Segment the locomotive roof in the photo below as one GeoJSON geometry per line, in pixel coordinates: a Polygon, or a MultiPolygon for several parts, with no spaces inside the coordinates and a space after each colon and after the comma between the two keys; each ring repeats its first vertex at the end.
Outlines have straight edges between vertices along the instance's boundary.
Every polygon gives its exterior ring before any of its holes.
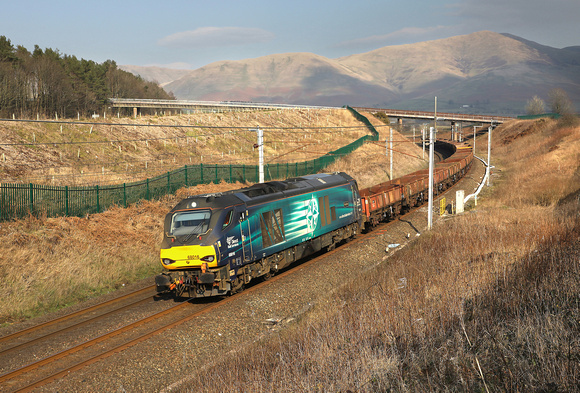
{"type": "Polygon", "coordinates": [[[345,173],[339,172],[330,174],[324,173],[292,178],[282,181],[272,181],[264,183],[259,183],[245,188],[218,193],[191,196],[179,202],[171,211],[189,209],[193,207],[192,202],[195,202],[195,208],[223,208],[229,206],[242,204],[253,205],[291,196],[333,187],[339,185],[346,184],[353,179],[345,173]]]}
{"type": "Polygon", "coordinates": [[[275,181],[257,184],[250,187],[235,191],[236,195],[247,204],[251,205],[281,198],[292,196],[345,184],[352,180],[350,176],[342,172],[338,172],[330,174],[325,173],[309,175],[288,179],[284,181],[275,181]]]}

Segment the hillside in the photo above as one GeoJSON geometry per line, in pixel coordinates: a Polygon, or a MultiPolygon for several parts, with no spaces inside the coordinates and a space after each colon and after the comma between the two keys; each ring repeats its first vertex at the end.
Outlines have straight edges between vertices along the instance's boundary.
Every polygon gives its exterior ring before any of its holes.
{"type": "MultiPolygon", "coordinates": [[[[302,53],[277,54],[254,59],[216,62],[189,72],[178,79],[163,85],[166,90],[174,93],[177,98],[196,100],[245,100],[297,104],[366,106],[426,110],[432,109],[433,97],[437,95],[440,111],[458,112],[466,104],[470,113],[523,114],[526,101],[534,95],[547,99],[548,91],[556,87],[565,89],[573,102],[580,103],[580,51],[570,48],[558,49],[537,44],[518,37],[486,31],[466,35],[406,45],[385,47],[369,52],[336,59],[328,59],[314,54],[302,53]]],[[[146,69],[140,69],[141,75],[146,78],[146,69]]]]}
{"type": "Polygon", "coordinates": [[[188,70],[174,69],[151,66],[120,65],[119,68],[127,72],[140,76],[148,81],[158,83],[162,87],[171,82],[180,78],[189,72],[188,70]]]}
{"type": "MultiPolygon", "coordinates": [[[[312,160],[368,134],[368,130],[345,109],[311,110],[288,109],[276,111],[209,113],[169,116],[145,116],[137,119],[123,118],[92,119],[93,124],[70,124],[4,121],[0,123],[0,134],[2,159],[0,163],[0,181],[56,185],[75,185],[118,184],[153,177],[184,165],[199,164],[238,164],[257,165],[259,152],[253,147],[257,139],[254,129],[258,126],[265,129],[265,162],[272,164],[312,160]]],[[[383,123],[375,119],[381,134],[386,130],[383,123]]],[[[405,151],[417,154],[416,149],[408,144],[405,151]]],[[[383,162],[384,146],[377,162],[383,162]]],[[[423,165],[419,159],[410,165],[423,165]]],[[[385,175],[385,166],[378,173],[385,175]]]]}
{"type": "Polygon", "coordinates": [[[287,103],[336,106],[341,106],[353,100],[362,101],[368,96],[378,97],[390,94],[381,87],[361,79],[357,75],[333,60],[309,53],[291,53],[273,55],[241,61],[225,61],[214,63],[191,72],[165,86],[166,90],[174,92],[177,97],[186,99],[246,101],[287,103]]]}

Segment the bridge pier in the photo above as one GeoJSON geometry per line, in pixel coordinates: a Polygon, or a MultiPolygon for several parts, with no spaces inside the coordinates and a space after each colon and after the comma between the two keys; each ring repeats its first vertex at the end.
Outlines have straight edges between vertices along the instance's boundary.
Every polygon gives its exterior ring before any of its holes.
{"type": "Polygon", "coordinates": [[[455,135],[454,133],[456,124],[455,121],[451,121],[451,125],[450,130],[451,128],[451,134],[450,139],[453,141],[455,141],[455,135]]]}

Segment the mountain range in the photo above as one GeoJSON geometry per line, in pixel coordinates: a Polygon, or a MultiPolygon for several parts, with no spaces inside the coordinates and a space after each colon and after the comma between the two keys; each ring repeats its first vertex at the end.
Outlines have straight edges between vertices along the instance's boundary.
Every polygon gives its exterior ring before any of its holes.
{"type": "Polygon", "coordinates": [[[369,52],[333,59],[310,53],[293,53],[277,54],[237,61],[219,61],[194,70],[177,70],[154,67],[120,66],[124,70],[140,75],[147,80],[156,80],[167,92],[173,92],[177,99],[244,101],[337,106],[347,105],[419,110],[433,110],[434,96],[438,96],[438,110],[453,112],[516,114],[524,114],[526,101],[537,95],[547,101],[549,91],[554,88],[563,88],[576,106],[580,106],[580,45],[559,49],[542,45],[508,34],[481,31],[471,34],[412,44],[384,47],[369,52]]]}

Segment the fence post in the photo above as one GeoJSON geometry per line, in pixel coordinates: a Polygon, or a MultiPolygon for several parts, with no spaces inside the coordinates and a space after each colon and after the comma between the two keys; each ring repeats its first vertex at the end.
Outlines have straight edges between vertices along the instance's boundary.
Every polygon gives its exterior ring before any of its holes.
{"type": "Polygon", "coordinates": [[[167,175],[167,194],[170,194],[170,173],[168,170],[167,175]]]}
{"type": "Polygon", "coordinates": [[[203,163],[200,163],[200,184],[204,184],[203,167],[203,163]]]}
{"type": "Polygon", "coordinates": [[[230,164],[229,167],[229,183],[232,183],[232,164],[230,164]]]}
{"type": "Polygon", "coordinates": [[[125,209],[127,207],[127,203],[126,188],[126,183],[123,183],[123,201],[125,209]]]}
{"type": "Polygon", "coordinates": [[[188,177],[187,166],[186,164],[184,168],[185,170],[185,175],[184,173],[185,181],[185,186],[188,186],[188,177]]]}
{"type": "Polygon", "coordinates": [[[245,184],[246,180],[246,176],[245,171],[246,167],[245,169],[245,164],[242,164],[242,171],[243,181],[245,184]]]}
{"type": "Polygon", "coordinates": [[[218,164],[215,164],[215,184],[218,184],[218,164]]]}
{"type": "Polygon", "coordinates": [[[30,208],[30,212],[31,214],[34,210],[34,205],[33,188],[33,184],[31,183],[29,183],[29,198],[30,208]]]}
{"type": "Polygon", "coordinates": [[[150,191],[149,182],[149,178],[147,178],[146,181],[146,199],[149,200],[150,200],[150,191]]]}
{"type": "MultiPolygon", "coordinates": [[[[65,216],[69,216],[69,199],[68,186],[65,186],[65,216]]],[[[32,190],[32,187],[31,188],[32,190]]]]}
{"type": "Polygon", "coordinates": [[[100,213],[100,204],[99,189],[99,185],[96,185],[96,199],[97,209],[97,213],[100,213]]]}

